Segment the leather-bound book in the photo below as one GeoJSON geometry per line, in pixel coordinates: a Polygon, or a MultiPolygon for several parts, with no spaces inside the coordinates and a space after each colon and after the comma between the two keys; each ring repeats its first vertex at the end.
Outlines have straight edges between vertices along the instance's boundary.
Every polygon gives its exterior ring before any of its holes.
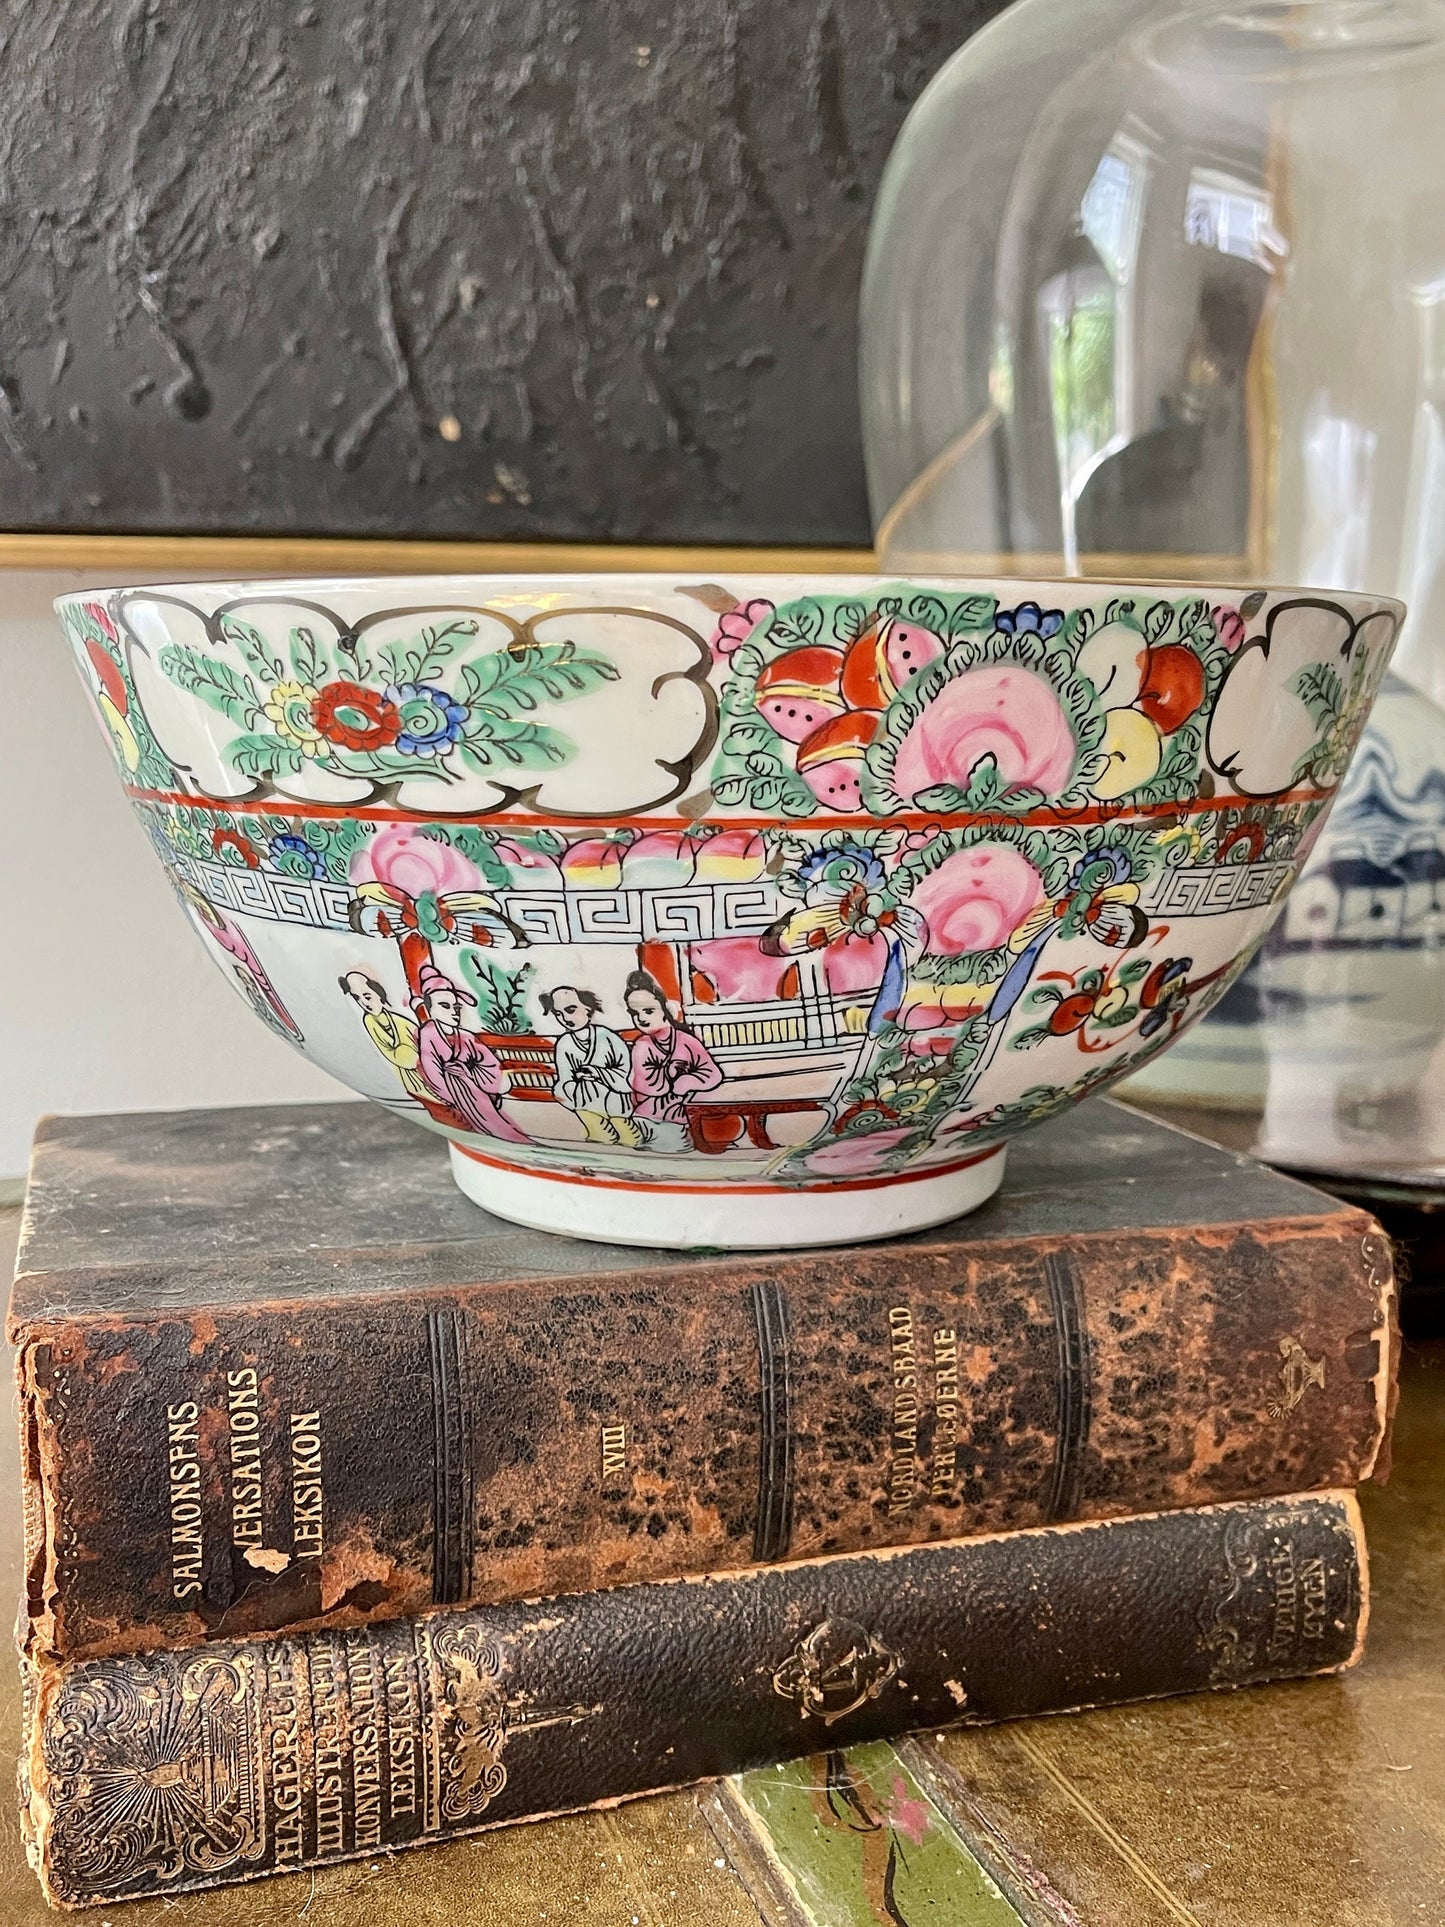
{"type": "Polygon", "coordinates": [[[1333,1493],[994,1535],[485,1608],[446,1609],[385,1624],[29,1668],[29,1731],[22,1770],[23,1823],[32,1859],[53,1902],[77,1906],[187,1890],[386,1851],[528,1817],[596,1805],[797,1754],[939,1724],[962,1724],[1342,1669],[1358,1655],[1366,1613],[1363,1551],[1354,1497],[1333,1493]]]}
{"type": "Polygon", "coordinates": [[[478,1605],[1081,1520],[1348,1486],[1382,1469],[1394,1371],[1389,1247],[1368,1215],[1120,1106],[1097,1100],[1019,1141],[999,1196],[957,1223],[881,1246],[776,1254],[673,1253],[572,1242],[491,1219],[456,1192],[439,1145],[375,1107],[351,1104],[49,1120],[37,1142],[9,1331],[18,1347],[29,1541],[24,1643],[32,1657],[76,1659],[262,1632],[358,1628],[441,1605],[478,1605]]]}

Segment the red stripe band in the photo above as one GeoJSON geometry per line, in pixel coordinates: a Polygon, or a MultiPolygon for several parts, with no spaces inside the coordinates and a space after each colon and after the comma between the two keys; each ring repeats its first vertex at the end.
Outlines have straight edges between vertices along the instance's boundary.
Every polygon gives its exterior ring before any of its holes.
{"type": "Polygon", "coordinates": [[[452,1148],[470,1160],[511,1174],[585,1187],[654,1194],[786,1196],[795,1191],[834,1192],[865,1190],[951,1175],[1000,1155],[1006,1146],[997,1145],[956,1162],[923,1170],[813,1184],[737,1184],[721,1180],[714,1184],[700,1185],[605,1178],[550,1170],[540,1171],[483,1153],[451,1139],[452,1148]]]}

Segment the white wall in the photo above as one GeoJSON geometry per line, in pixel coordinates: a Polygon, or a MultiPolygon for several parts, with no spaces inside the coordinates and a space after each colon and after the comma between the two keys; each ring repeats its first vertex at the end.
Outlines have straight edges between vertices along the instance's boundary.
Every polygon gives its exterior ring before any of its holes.
{"type": "Polygon", "coordinates": [[[36,1118],[47,1112],[98,1112],[339,1098],[351,1094],[266,1031],[226,983],[190,930],[122,793],[111,755],[86,704],[50,603],[53,596],[103,579],[71,571],[0,572],[0,1187],[23,1174],[36,1118]]]}

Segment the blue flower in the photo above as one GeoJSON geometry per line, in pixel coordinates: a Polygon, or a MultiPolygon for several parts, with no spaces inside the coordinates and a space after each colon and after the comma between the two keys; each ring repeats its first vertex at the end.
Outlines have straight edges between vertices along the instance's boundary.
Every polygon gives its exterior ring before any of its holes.
{"type": "Polygon", "coordinates": [[[886,872],[880,860],[867,848],[851,843],[844,843],[836,847],[825,847],[812,851],[799,865],[798,878],[805,887],[823,883],[841,895],[859,883],[866,889],[877,890],[884,884],[886,872]]]}
{"type": "Polygon", "coordinates": [[[429,685],[405,683],[386,688],[384,697],[400,711],[401,729],[393,747],[398,755],[431,758],[445,753],[461,736],[469,717],[469,709],[442,690],[429,685]]]}
{"type": "Polygon", "coordinates": [[[325,860],[322,854],[302,836],[286,833],[274,835],[268,843],[268,854],[274,866],[285,874],[325,881],[327,873],[325,860]]]}
{"type": "Polygon", "coordinates": [[[1000,610],[995,618],[995,628],[1006,634],[1036,634],[1046,640],[1057,634],[1065,621],[1064,612],[1058,610],[1042,611],[1037,603],[1024,602],[1014,611],[1000,610]]]}
{"type": "Polygon", "coordinates": [[[1107,846],[1087,852],[1076,861],[1069,874],[1067,891],[1071,894],[1088,883],[1093,890],[1128,882],[1132,876],[1132,865],[1125,851],[1117,846],[1107,846]],[[1108,865],[1107,872],[1098,868],[1101,864],[1108,865]]]}

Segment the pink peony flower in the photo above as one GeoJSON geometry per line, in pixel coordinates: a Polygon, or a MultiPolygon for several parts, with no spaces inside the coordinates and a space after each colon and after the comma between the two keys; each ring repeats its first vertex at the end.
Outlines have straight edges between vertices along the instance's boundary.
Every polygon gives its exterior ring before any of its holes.
{"type": "Polygon", "coordinates": [[[908,798],[943,782],[965,787],[977,763],[992,754],[1005,784],[1033,787],[1050,797],[1065,788],[1073,772],[1077,750],[1074,735],[1052,688],[1041,676],[1010,664],[968,670],[947,683],[909,730],[898,750],[893,779],[897,794],[908,798]]]}
{"type": "Polygon", "coordinates": [[[429,892],[439,895],[458,890],[478,891],[482,879],[472,863],[447,843],[423,836],[416,827],[406,824],[391,824],[382,829],[352,860],[352,878],[358,882],[374,881],[385,883],[413,899],[429,892]]]}
{"type": "Polygon", "coordinates": [[[912,1127],[901,1126],[860,1136],[835,1139],[811,1151],[805,1161],[810,1172],[831,1177],[839,1177],[876,1174],[885,1168],[888,1153],[909,1135],[912,1127]]]}
{"type": "Polygon", "coordinates": [[[1046,894],[1040,874],[1022,854],[1009,845],[982,843],[953,854],[912,890],[910,902],[927,920],[930,949],[948,955],[999,948],[1046,894]]]}
{"type": "Polygon", "coordinates": [[[714,660],[723,661],[728,659],[751,634],[754,628],[771,618],[775,611],[775,605],[769,600],[757,598],[739,604],[733,609],[720,616],[711,644],[714,660]]]}

